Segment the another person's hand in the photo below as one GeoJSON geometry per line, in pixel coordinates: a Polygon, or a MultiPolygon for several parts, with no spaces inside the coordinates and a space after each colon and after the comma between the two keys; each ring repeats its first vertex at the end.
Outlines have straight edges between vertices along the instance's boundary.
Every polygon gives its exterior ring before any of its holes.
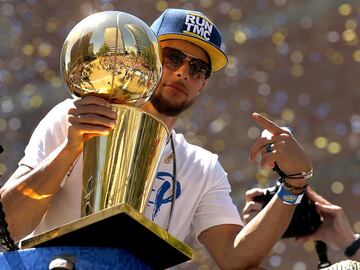
{"type": "Polygon", "coordinates": [[[323,220],[322,224],[312,235],[297,238],[297,242],[298,241],[302,242],[310,240],[320,240],[326,242],[324,243],[333,244],[343,249],[347,248],[356,238],[348,219],[343,210],[340,206],[334,205],[318,194],[310,188],[308,188],[307,193],[308,197],[315,202],[316,207],[319,213],[323,220]]]}
{"type": "Polygon", "coordinates": [[[260,202],[255,202],[255,197],[259,196],[264,194],[264,189],[258,188],[254,188],[247,191],[246,192],[246,203],[244,207],[242,212],[243,214],[243,218],[245,222],[245,224],[247,224],[262,210],[263,206],[264,205],[260,202]]]}
{"type": "Polygon", "coordinates": [[[73,107],[68,111],[68,132],[67,145],[69,149],[78,150],[82,150],[83,142],[95,136],[106,135],[115,127],[116,119],[116,113],[112,110],[109,102],[102,98],[90,95],[84,97],[76,100],[73,107]]]}

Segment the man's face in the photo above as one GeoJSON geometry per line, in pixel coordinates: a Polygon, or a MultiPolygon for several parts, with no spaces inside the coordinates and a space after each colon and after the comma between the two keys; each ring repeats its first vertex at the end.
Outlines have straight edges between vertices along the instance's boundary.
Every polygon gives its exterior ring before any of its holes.
{"type": "MultiPolygon", "coordinates": [[[[163,73],[162,78],[155,92],[150,101],[158,112],[170,116],[174,116],[178,115],[193,104],[197,95],[201,92],[206,83],[206,79],[198,79],[190,74],[190,64],[188,60],[185,60],[180,66],[175,69],[174,68],[170,68],[163,62],[163,73]]],[[[208,57],[204,50],[197,46],[189,42],[181,40],[172,40],[166,40],[159,43],[164,52],[164,48],[168,49],[170,48],[178,50],[186,54],[190,58],[197,58],[207,63],[209,62],[208,57]]]]}

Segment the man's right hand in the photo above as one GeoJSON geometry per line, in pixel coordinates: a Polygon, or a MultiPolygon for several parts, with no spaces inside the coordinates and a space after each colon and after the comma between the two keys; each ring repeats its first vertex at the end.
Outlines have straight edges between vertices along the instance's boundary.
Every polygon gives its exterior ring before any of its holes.
{"type": "Polygon", "coordinates": [[[109,102],[102,98],[91,95],[88,95],[74,101],[74,106],[68,112],[68,133],[67,146],[69,149],[81,151],[83,147],[83,142],[95,136],[104,135],[108,135],[111,130],[115,127],[116,119],[116,113],[111,109],[111,105],[109,102]]]}

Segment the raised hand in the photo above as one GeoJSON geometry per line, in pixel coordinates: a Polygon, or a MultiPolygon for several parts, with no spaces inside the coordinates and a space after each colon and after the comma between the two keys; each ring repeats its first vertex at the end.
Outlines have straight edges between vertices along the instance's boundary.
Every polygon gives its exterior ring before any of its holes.
{"type": "Polygon", "coordinates": [[[112,111],[110,103],[102,98],[90,95],[88,95],[80,99],[74,101],[74,106],[68,111],[68,140],[67,144],[69,148],[76,150],[82,150],[83,142],[95,136],[106,135],[115,127],[116,119],[116,113],[112,111]]]}
{"type": "Polygon", "coordinates": [[[296,174],[302,172],[307,172],[312,169],[312,165],[311,161],[303,149],[288,130],[283,129],[267,118],[257,113],[253,113],[252,118],[258,125],[270,132],[271,136],[270,138],[262,137],[257,140],[250,150],[249,161],[254,162],[258,153],[262,153],[261,166],[268,166],[272,168],[275,166],[275,162],[284,173],[288,174],[296,174]]]}

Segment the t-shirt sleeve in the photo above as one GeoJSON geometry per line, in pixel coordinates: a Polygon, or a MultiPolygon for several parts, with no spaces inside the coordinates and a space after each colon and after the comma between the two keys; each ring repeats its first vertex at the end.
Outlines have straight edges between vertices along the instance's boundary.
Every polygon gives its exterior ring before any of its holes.
{"type": "Polygon", "coordinates": [[[19,161],[19,165],[25,165],[29,167],[34,168],[59,146],[63,143],[67,136],[67,114],[73,103],[71,99],[67,99],[53,108],[40,122],[34,131],[26,148],[24,157],[19,161]]]}
{"type": "Polygon", "coordinates": [[[234,224],[244,226],[236,206],[234,205],[230,196],[231,188],[226,173],[217,160],[214,167],[214,169],[209,178],[209,183],[206,187],[207,190],[205,191],[196,211],[193,223],[196,236],[197,238],[201,232],[211,227],[224,224],[234,224]]]}

